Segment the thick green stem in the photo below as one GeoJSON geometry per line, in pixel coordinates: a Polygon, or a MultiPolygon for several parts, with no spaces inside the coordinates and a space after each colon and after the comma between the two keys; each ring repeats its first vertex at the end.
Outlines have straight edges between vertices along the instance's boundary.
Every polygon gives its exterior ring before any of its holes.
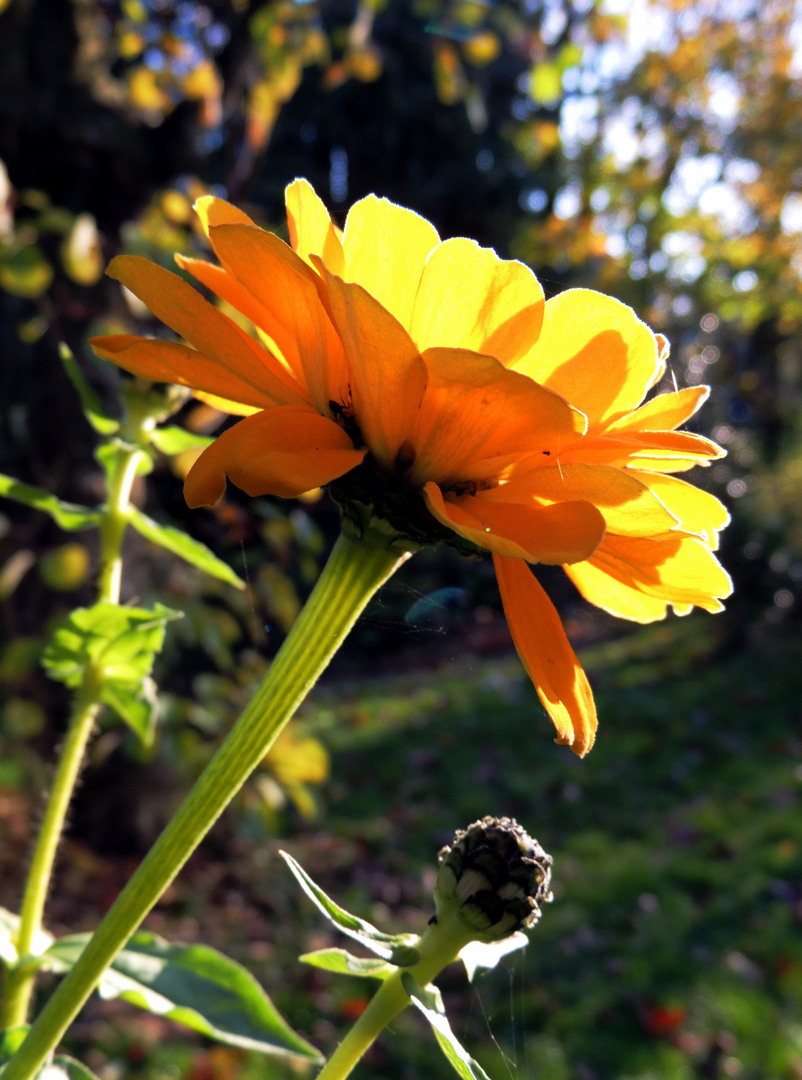
{"type": "Polygon", "coordinates": [[[409,554],[390,549],[390,541],[379,533],[370,533],[360,542],[341,535],[307,604],[255,695],[216,754],[91,939],[77,963],[43,1010],[17,1054],[5,1068],[2,1080],[27,1080],[34,1075],[81,1007],[112,960],[140,924],[255,767],[260,763],[274,740],[327,665],[372,595],[409,554]]]}
{"type": "MultiPolygon", "coordinates": [[[[95,671],[88,669],[75,697],[74,706],[27,877],[16,941],[17,952],[21,959],[29,955],[42,925],[43,913],[57,850],[71,799],[94,723],[101,706],[99,682],[95,671]]],[[[106,512],[101,526],[100,565],[98,581],[98,601],[117,603],[119,599],[122,567],[121,547],[128,520],[129,498],[142,451],[133,447],[120,455],[109,493],[106,512]]],[[[6,972],[0,1015],[0,1030],[26,1023],[36,975],[35,967],[23,964],[6,972]]]]}
{"type": "Polygon", "coordinates": [[[420,961],[412,967],[397,970],[384,981],[365,1011],[359,1018],[318,1075],[317,1080],[345,1080],[374,1041],[401,1011],[410,1004],[410,998],[402,984],[402,974],[407,971],[422,988],[434,979],[445,966],[456,959],[460,951],[473,937],[473,932],[455,917],[445,923],[435,924],[428,929],[419,942],[420,961]]]}

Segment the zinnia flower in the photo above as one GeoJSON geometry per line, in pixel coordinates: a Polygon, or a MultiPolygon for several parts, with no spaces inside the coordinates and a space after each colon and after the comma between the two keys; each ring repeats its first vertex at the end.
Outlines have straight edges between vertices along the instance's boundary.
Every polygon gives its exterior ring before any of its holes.
{"type": "Polygon", "coordinates": [[[712,553],[728,513],[716,498],[672,475],[722,456],[721,448],[699,435],[676,431],[704,402],[708,388],[693,387],[643,400],[665,372],[667,347],[626,305],[585,288],[568,290],[548,301],[531,270],[461,237],[441,242],[433,225],[411,211],[371,195],[353,205],[341,234],[307,181],[297,180],[286,191],[290,244],[255,226],[245,214],[220,199],[204,197],[196,207],[220,265],[178,255],[179,266],[252,322],[256,336],[250,335],[178,276],[139,257],[118,256],[108,270],[188,344],[120,334],[92,340],[96,353],[149,380],[176,382],[242,419],[204,451],[186,478],[185,493],[189,506],[212,505],[223,495],[226,477],[251,495],[295,496],[327,483],[350,516],[383,519],[413,547],[446,539],[464,549],[491,551],[514,643],[562,742],[582,756],[594,742],[596,713],[590,688],[551,602],[527,564],[561,564],[585,599],[616,615],[643,623],[698,607],[717,612],[732,583],[712,553]]]}

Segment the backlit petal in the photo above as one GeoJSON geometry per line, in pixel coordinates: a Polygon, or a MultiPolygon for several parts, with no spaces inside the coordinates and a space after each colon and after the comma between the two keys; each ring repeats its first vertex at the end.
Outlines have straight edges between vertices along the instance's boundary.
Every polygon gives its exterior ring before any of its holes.
{"type": "Polygon", "coordinates": [[[543,507],[518,503],[507,503],[479,496],[444,494],[434,482],[428,482],[422,490],[428,509],[441,523],[477,545],[502,555],[547,564],[556,564],[584,560],[597,549],[603,538],[605,530],[604,519],[599,511],[588,502],[566,502],[543,507]]]}
{"type": "Polygon", "coordinates": [[[261,410],[257,407],[246,405],[212,394],[195,389],[193,392],[195,397],[207,404],[212,408],[231,415],[244,416],[249,416],[261,410]]]}
{"type": "Polygon", "coordinates": [[[646,624],[664,619],[666,615],[668,605],[666,601],[645,594],[637,588],[617,580],[595,565],[592,560],[565,566],[566,572],[582,596],[589,602],[615,616],[639,623],[646,624]]]}
{"type": "Polygon", "coordinates": [[[194,208],[200,220],[205,233],[208,238],[211,227],[227,224],[236,224],[251,225],[255,224],[250,217],[238,208],[224,200],[211,196],[201,196],[195,203],[194,208]]]}
{"type": "Polygon", "coordinates": [[[584,756],[593,746],[597,724],[596,710],[588,680],[566,636],[557,611],[525,562],[493,555],[494,563],[505,613],[517,652],[534,686],[558,733],[558,743],[570,746],[577,755],[584,756]]]}
{"type": "Polygon", "coordinates": [[[348,215],[342,241],[345,260],[343,278],[362,286],[408,330],[411,324],[415,299],[427,256],[439,242],[439,236],[433,225],[414,212],[384,199],[369,195],[353,205],[348,215]]]}
{"type": "Polygon", "coordinates": [[[543,326],[539,339],[528,352],[514,367],[559,393],[588,416],[591,429],[634,409],[642,400],[660,365],[657,342],[654,334],[629,307],[610,297],[587,289],[569,289],[546,302],[543,326]]]}
{"type": "Polygon", "coordinates": [[[303,372],[314,403],[321,413],[327,413],[329,401],[343,402],[348,390],[347,364],[342,344],[319,297],[312,270],[278,237],[255,227],[233,225],[211,228],[211,240],[216,253],[229,273],[251,296],[264,313],[258,322],[276,343],[292,368],[303,372]]]}
{"type": "Polygon", "coordinates": [[[319,256],[332,273],[342,276],[344,261],[342,247],[338,234],[323,203],[306,180],[298,178],[286,188],[285,198],[291,245],[298,255],[312,266],[310,259],[313,254],[319,256]]]}
{"type": "MultiPolygon", "coordinates": [[[[121,282],[143,301],[153,314],[207,357],[214,357],[219,364],[241,380],[261,389],[275,401],[284,404],[305,404],[305,399],[300,387],[287,375],[280,377],[274,364],[262,348],[207,301],[183,279],[157,265],[137,256],[117,256],[110,265],[106,273],[121,282]]],[[[239,397],[237,393],[205,386],[200,387],[233,399],[239,397]]]]}
{"type": "Polygon", "coordinates": [[[409,475],[410,484],[418,485],[431,478],[447,486],[462,481],[481,479],[472,462],[502,455],[534,452],[544,455],[559,454],[563,447],[575,441],[584,429],[585,417],[569,407],[562,398],[522,375],[508,370],[496,359],[459,349],[429,349],[422,355],[428,371],[428,381],[411,436],[415,457],[409,475]]]}
{"type": "Polygon", "coordinates": [[[225,492],[225,476],[251,496],[269,494],[291,498],[338,478],[360,463],[366,451],[354,449],[350,439],[340,427],[310,408],[285,407],[267,410],[246,418],[219,436],[199,457],[186,478],[184,490],[186,501],[192,507],[215,504],[225,492]]]}
{"type": "Polygon", "coordinates": [[[524,464],[513,470],[510,481],[483,494],[485,498],[503,501],[529,501],[533,498],[554,501],[582,500],[590,502],[602,512],[608,531],[631,536],[651,536],[663,534],[678,525],[678,518],[664,506],[644,479],[628,471],[605,465],[587,465],[578,463],[536,468],[528,472],[524,464]]]}
{"type": "Polygon", "coordinates": [[[229,400],[260,409],[276,405],[276,400],[268,393],[228,370],[216,359],[181,344],[131,335],[109,335],[90,339],[90,343],[98,356],[111,361],[128,371],[150,381],[173,383],[204,391],[229,400]]]}
{"type": "Polygon", "coordinates": [[[544,292],[532,271],[520,262],[499,259],[495,252],[467,239],[457,238],[443,242],[431,252],[424,268],[415,302],[411,335],[421,350],[433,347],[463,348],[493,356],[506,365],[512,364],[526,354],[539,334],[543,318],[544,292]]]}
{"type": "Polygon", "coordinates": [[[332,319],[344,345],[351,374],[351,387],[355,417],[363,437],[376,458],[385,468],[394,468],[399,450],[408,439],[422,399],[427,378],[426,367],[408,334],[393,316],[359,285],[349,284],[330,274],[320,261],[314,258],[324,278],[328,292],[332,319]]]}
{"type": "Polygon", "coordinates": [[[720,599],[730,595],[733,586],[730,577],[703,543],[695,537],[668,537],[664,539],[641,539],[608,534],[591,559],[592,565],[616,580],[655,598],[680,605],[691,604],[712,611],[721,610],[720,599]]]}
{"type": "Polygon", "coordinates": [[[626,431],[598,436],[589,436],[579,444],[570,444],[561,456],[561,463],[574,460],[589,463],[625,465],[630,463],[633,467],[664,472],[682,471],[697,465],[705,465],[724,456],[725,451],[712,441],[702,436],[682,431],[626,431]]]}
{"type": "Polygon", "coordinates": [[[608,428],[610,433],[628,431],[661,430],[674,430],[693,416],[710,395],[709,386],[697,386],[659,395],[632,412],[622,417],[608,428]]]}
{"type": "Polygon", "coordinates": [[[716,550],[718,543],[718,534],[730,521],[729,512],[719,499],[710,493],[673,476],[632,470],[628,470],[651,489],[651,490],[678,520],[683,531],[700,534],[703,540],[711,550],[716,550]]]}

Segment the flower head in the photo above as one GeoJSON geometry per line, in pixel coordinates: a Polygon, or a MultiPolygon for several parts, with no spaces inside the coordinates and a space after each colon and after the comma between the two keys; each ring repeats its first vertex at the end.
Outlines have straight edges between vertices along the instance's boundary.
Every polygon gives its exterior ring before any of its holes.
{"type": "Polygon", "coordinates": [[[486,942],[498,941],[521,929],[533,926],[541,916],[539,904],[551,900],[550,887],[552,858],[514,819],[485,816],[464,830],[457,831],[451,846],[444,847],[439,854],[439,868],[435,889],[436,918],[439,922],[453,914],[474,933],[474,940],[486,942]]]}
{"type": "Polygon", "coordinates": [[[205,196],[196,207],[220,265],[178,256],[179,266],[251,321],[251,336],[179,277],[139,257],[119,256],[108,269],[188,344],[118,334],[93,340],[96,353],[147,379],[184,384],[202,398],[242,418],[202,453],[187,477],[185,495],[190,506],[211,505],[223,495],[226,477],[249,494],[291,497],[328,483],[355,519],[380,518],[412,547],[449,538],[457,545],[491,551],[515,646],[563,743],[582,756],[593,743],[597,717],[589,685],[551,603],[527,564],[561,564],[585,599],[614,614],[643,623],[664,617],[669,604],[681,615],[697,606],[716,612],[732,584],[712,553],[728,513],[717,499],[673,475],[722,456],[719,446],[698,435],[677,430],[705,401],[707,388],[695,387],[643,400],[665,371],[668,345],[623,304],[591,290],[571,289],[548,301],[532,271],[462,237],[441,242],[434,226],[413,212],[372,195],[354,204],[341,233],[308,183],[299,179],[286,190],[290,245],[254,225],[246,215],[222,200],[205,196]]]}

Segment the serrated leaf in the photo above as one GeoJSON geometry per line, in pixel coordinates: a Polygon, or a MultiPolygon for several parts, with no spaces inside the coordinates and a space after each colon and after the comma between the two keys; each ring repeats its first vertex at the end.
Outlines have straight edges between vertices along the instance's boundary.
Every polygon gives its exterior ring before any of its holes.
{"type": "Polygon", "coordinates": [[[95,1074],[84,1064],[68,1055],[57,1055],[50,1064],[45,1066],[37,1076],[37,1080],[98,1080],[95,1074]]]}
{"type": "Polygon", "coordinates": [[[433,986],[423,990],[409,973],[403,973],[401,977],[403,985],[416,1008],[426,1017],[445,1056],[461,1080],[491,1080],[483,1068],[473,1059],[459,1042],[451,1029],[443,1008],[439,992],[433,986]]]}
{"type": "Polygon", "coordinates": [[[343,949],[329,948],[301,955],[298,959],[302,962],[321,969],[340,974],[348,974],[360,977],[369,977],[383,979],[394,972],[396,966],[378,958],[362,958],[354,956],[343,949]]]}
{"type": "Polygon", "coordinates": [[[155,685],[152,679],[146,677],[138,688],[130,689],[107,683],[100,694],[104,703],[110,706],[138,737],[146,748],[152,746],[155,735],[158,712],[158,702],[155,685]]]}
{"type": "Polygon", "coordinates": [[[63,530],[70,531],[87,529],[98,525],[102,517],[101,511],[66,502],[40,488],[21,483],[13,478],[0,474],[0,495],[48,513],[63,530]]]}
{"type": "Polygon", "coordinates": [[[151,435],[151,442],[158,450],[167,455],[172,456],[192,449],[208,447],[214,441],[213,437],[198,435],[178,426],[170,425],[168,426],[154,429],[151,435]]]}
{"type": "Polygon", "coordinates": [[[79,396],[84,414],[87,420],[96,432],[102,435],[107,436],[115,434],[120,428],[119,422],[108,415],[103,407],[99,397],[89,385],[72,352],[66,344],[62,342],[59,345],[59,355],[69,379],[79,396]]]}
{"type": "Polygon", "coordinates": [[[103,601],[90,608],[80,608],[73,611],[61,625],[43,654],[42,663],[51,677],[72,687],[79,685],[88,666],[92,664],[103,683],[121,688],[138,688],[151,671],[155,655],[163,645],[165,623],[183,615],[157,603],[152,610],[122,607],[103,601]]]}
{"type": "Polygon", "coordinates": [[[178,529],[160,524],[136,508],[129,507],[129,522],[133,528],[148,540],[168,550],[206,573],[238,588],[244,588],[245,584],[228,564],[213,554],[205,545],[178,529]]]}
{"type": "Polygon", "coordinates": [[[415,946],[419,940],[416,935],[406,934],[389,935],[380,931],[364,920],[348,912],[331,900],[288,853],[279,851],[304,891],[324,915],[345,934],[360,942],[376,955],[398,967],[412,966],[419,961],[419,954],[415,946]]]}
{"type": "Polygon", "coordinates": [[[463,947],[459,954],[459,958],[463,961],[468,979],[472,982],[477,970],[490,970],[496,967],[499,962],[503,957],[528,945],[528,937],[523,933],[519,931],[497,942],[485,943],[474,941],[463,947]]]}
{"type": "MultiPolygon", "coordinates": [[[[278,1013],[257,980],[244,967],[205,945],[172,944],[148,932],[140,932],[134,935],[101,978],[98,991],[103,999],[119,997],[149,1012],[170,1018],[223,1043],[268,1055],[300,1058],[320,1063],[322,1059],[318,1051],[293,1031],[278,1013]]],[[[45,957],[53,970],[65,972],[76,963],[91,935],[79,934],[57,940],[48,951],[45,957]]]]}

